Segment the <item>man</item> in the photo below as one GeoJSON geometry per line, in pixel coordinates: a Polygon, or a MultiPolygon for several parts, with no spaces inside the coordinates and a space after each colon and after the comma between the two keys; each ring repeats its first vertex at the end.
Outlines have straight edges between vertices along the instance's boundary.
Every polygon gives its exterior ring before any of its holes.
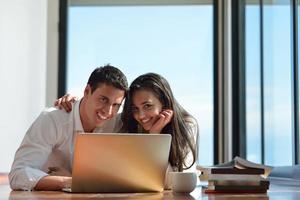
{"type": "Polygon", "coordinates": [[[96,68],[90,76],[86,87],[84,91],[84,96],[81,100],[74,103],[74,108],[70,113],[54,108],[45,109],[34,122],[27,132],[20,146],[15,155],[15,157],[9,177],[10,185],[13,190],[60,190],[66,187],[70,187],[72,179],[71,176],[72,167],[73,147],[75,136],[80,132],[118,132],[121,126],[120,120],[116,116],[122,102],[128,89],[128,84],[125,75],[118,69],[112,66],[107,66],[96,68]]]}

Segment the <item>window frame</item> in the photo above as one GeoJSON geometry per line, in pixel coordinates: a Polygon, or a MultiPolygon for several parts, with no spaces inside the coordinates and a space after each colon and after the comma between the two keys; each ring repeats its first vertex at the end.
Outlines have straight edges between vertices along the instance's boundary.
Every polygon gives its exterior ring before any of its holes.
{"type": "MultiPolygon", "coordinates": [[[[291,5],[291,31],[292,35],[291,50],[292,54],[291,59],[292,83],[292,103],[291,101],[292,109],[292,117],[292,144],[293,148],[292,157],[292,164],[299,164],[300,160],[299,149],[299,79],[298,74],[299,72],[298,68],[299,64],[298,59],[298,12],[297,8],[298,0],[292,0],[288,3],[291,5]]],[[[260,30],[259,36],[260,34],[260,84],[261,82],[260,89],[260,100],[261,108],[260,106],[261,124],[261,142],[260,146],[261,150],[261,163],[264,164],[266,159],[265,156],[265,125],[264,114],[265,110],[264,99],[264,37],[264,28],[263,24],[264,16],[264,11],[263,6],[272,4],[277,1],[271,0],[264,1],[262,0],[248,0],[247,5],[259,5],[260,18],[259,22],[260,30]]],[[[242,5],[233,12],[243,15],[238,17],[244,17],[245,13],[246,6],[245,0],[241,0],[242,5]]],[[[246,142],[242,149],[236,152],[233,156],[240,155],[246,156],[246,142]]],[[[239,45],[245,47],[245,40],[238,40],[236,44],[234,44],[237,49],[239,45]]],[[[244,129],[240,129],[239,137],[246,137],[246,126],[244,129]]],[[[245,56],[245,52],[241,51],[243,52],[238,52],[237,57],[241,57],[245,56]]],[[[241,90],[246,90],[244,83],[239,83],[241,90]]],[[[246,33],[240,30],[236,30],[244,38],[246,33]]],[[[246,65],[242,65],[238,68],[242,68],[246,65]]],[[[242,23],[238,25],[246,25],[242,23]]],[[[234,75],[238,77],[238,74],[234,75]]],[[[234,140],[238,141],[237,138],[234,140]]]]}
{"type": "Polygon", "coordinates": [[[222,24],[225,11],[225,5],[223,4],[223,0],[151,0],[116,0],[112,1],[106,0],[60,0],[59,11],[59,55],[58,86],[57,90],[58,98],[62,96],[66,93],[67,67],[67,44],[68,10],[69,6],[114,6],[145,5],[203,5],[208,4],[213,5],[213,53],[214,51],[213,60],[213,89],[214,87],[213,96],[213,147],[214,151],[213,160],[214,164],[220,163],[230,159],[230,157],[227,149],[230,149],[227,143],[231,125],[227,123],[231,120],[227,120],[230,112],[228,108],[229,106],[228,93],[229,87],[223,84],[228,79],[227,77],[228,71],[223,69],[223,65],[226,60],[225,56],[228,56],[225,50],[227,43],[227,37],[223,33],[227,28],[222,24]]]}

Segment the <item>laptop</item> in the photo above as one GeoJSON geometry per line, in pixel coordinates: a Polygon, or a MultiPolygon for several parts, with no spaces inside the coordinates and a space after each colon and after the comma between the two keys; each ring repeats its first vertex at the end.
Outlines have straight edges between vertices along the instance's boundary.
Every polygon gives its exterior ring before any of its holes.
{"type": "Polygon", "coordinates": [[[71,190],[68,192],[77,193],[104,193],[157,192],[163,191],[166,171],[168,165],[168,161],[171,141],[171,135],[167,134],[129,134],[121,133],[117,134],[103,133],[99,134],[89,133],[81,133],[76,136],[75,140],[71,190]]]}

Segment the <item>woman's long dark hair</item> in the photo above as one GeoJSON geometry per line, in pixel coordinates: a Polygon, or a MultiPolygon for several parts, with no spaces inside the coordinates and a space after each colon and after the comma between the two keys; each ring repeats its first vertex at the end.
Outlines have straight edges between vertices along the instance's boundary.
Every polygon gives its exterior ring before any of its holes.
{"type": "Polygon", "coordinates": [[[171,122],[166,125],[161,132],[163,134],[172,134],[172,139],[169,160],[169,162],[175,170],[182,171],[191,167],[195,163],[197,154],[197,147],[195,139],[195,129],[198,133],[198,128],[196,120],[178,103],[174,97],[169,84],[166,79],[159,75],[154,73],[147,73],[136,78],[131,84],[125,100],[122,116],[123,126],[122,130],[131,133],[136,133],[141,131],[139,123],[134,119],[132,111],[132,98],[135,92],[141,90],[146,90],[152,92],[159,99],[163,106],[163,109],[171,109],[174,113],[171,122]],[[191,150],[193,156],[193,160],[191,164],[185,163],[185,159],[191,150]]]}

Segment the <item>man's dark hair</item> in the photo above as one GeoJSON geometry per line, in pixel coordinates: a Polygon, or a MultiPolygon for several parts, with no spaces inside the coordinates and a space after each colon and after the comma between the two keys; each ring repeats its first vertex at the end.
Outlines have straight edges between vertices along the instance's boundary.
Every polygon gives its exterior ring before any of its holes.
{"type": "Polygon", "coordinates": [[[106,65],[101,67],[97,67],[91,74],[88,80],[88,83],[86,84],[89,84],[91,88],[91,93],[93,93],[99,86],[99,84],[103,84],[103,83],[114,86],[115,87],[126,92],[128,89],[128,83],[125,75],[117,68],[108,64],[109,65],[106,65]]]}

